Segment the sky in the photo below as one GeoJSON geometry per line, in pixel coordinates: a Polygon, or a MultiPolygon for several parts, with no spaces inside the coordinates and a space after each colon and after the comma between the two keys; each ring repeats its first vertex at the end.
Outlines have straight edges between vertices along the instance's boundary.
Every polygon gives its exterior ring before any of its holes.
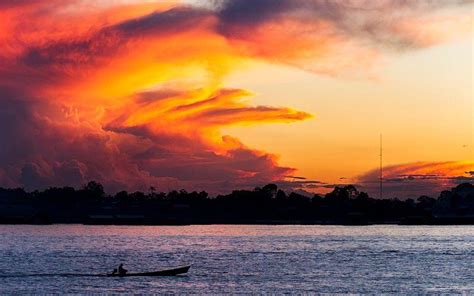
{"type": "Polygon", "coordinates": [[[108,191],[129,190],[146,190],[151,186],[164,191],[173,189],[204,190],[214,194],[275,183],[287,190],[324,194],[336,185],[353,184],[378,198],[380,133],[383,138],[383,198],[414,197],[424,194],[433,196],[461,182],[474,182],[473,99],[473,2],[469,0],[410,1],[400,0],[260,0],[182,1],[108,0],[18,0],[0,3],[0,176],[0,186],[42,189],[51,186],[80,186],[90,180],[101,182],[108,191]]]}

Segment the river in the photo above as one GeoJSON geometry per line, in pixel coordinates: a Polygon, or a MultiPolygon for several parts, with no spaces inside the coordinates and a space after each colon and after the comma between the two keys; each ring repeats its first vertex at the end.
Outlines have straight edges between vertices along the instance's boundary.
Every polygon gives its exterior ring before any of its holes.
{"type": "Polygon", "coordinates": [[[0,225],[0,294],[23,293],[215,293],[395,293],[474,293],[474,226],[407,226],[385,225],[361,226],[317,226],[291,225],[287,226],[247,225],[141,226],[27,225],[0,225]],[[137,277],[115,278],[99,276],[113,270],[121,261],[130,272],[151,271],[169,267],[193,264],[188,274],[175,277],[137,277]]]}

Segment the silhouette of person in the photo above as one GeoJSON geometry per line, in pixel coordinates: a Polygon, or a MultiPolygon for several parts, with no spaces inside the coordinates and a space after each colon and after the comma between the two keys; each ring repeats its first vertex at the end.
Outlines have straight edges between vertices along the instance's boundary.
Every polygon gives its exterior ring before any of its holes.
{"type": "Polygon", "coordinates": [[[123,268],[123,264],[121,263],[118,268],[118,271],[119,275],[125,275],[127,272],[127,270],[123,268]]]}

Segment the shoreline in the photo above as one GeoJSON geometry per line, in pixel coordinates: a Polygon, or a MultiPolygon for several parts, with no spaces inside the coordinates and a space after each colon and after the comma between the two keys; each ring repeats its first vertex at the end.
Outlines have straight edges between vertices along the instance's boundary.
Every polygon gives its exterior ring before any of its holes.
{"type": "Polygon", "coordinates": [[[234,221],[230,222],[222,221],[209,221],[193,223],[94,223],[72,222],[40,223],[16,222],[0,222],[0,225],[32,225],[39,226],[62,225],[72,225],[95,226],[184,226],[207,225],[254,225],[277,226],[299,225],[302,226],[369,226],[386,225],[409,226],[451,226],[474,225],[474,219],[469,219],[464,221],[432,221],[429,223],[417,223],[413,222],[411,223],[390,221],[384,222],[379,221],[372,223],[344,223],[332,222],[310,221],[234,221]]]}

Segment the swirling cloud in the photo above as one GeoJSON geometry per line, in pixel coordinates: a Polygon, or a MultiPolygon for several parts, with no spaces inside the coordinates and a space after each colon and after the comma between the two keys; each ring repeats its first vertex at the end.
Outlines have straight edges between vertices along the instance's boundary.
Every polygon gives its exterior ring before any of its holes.
{"type": "Polygon", "coordinates": [[[434,24],[443,16],[448,26],[464,26],[451,10],[466,4],[461,1],[422,6],[392,1],[371,10],[362,9],[364,1],[350,7],[336,1],[226,1],[199,6],[185,5],[177,1],[108,1],[94,2],[78,0],[56,1],[22,1],[1,2],[0,51],[0,136],[3,143],[0,153],[0,186],[24,186],[30,189],[55,185],[78,185],[92,179],[102,182],[110,189],[144,189],[151,185],[165,189],[171,188],[204,189],[216,192],[235,187],[248,187],[271,181],[279,181],[295,169],[278,165],[277,156],[249,148],[237,139],[222,134],[221,129],[226,126],[271,123],[288,123],[311,118],[310,114],[285,107],[254,106],[249,99],[250,91],[223,86],[223,78],[245,61],[255,59],[292,65],[318,73],[336,75],[359,68],[369,68],[389,47],[404,48],[418,48],[445,41],[434,37],[439,28],[434,25],[421,32],[411,23],[426,15],[428,23],[434,24]],[[382,21],[387,12],[391,21],[382,21]]]}

